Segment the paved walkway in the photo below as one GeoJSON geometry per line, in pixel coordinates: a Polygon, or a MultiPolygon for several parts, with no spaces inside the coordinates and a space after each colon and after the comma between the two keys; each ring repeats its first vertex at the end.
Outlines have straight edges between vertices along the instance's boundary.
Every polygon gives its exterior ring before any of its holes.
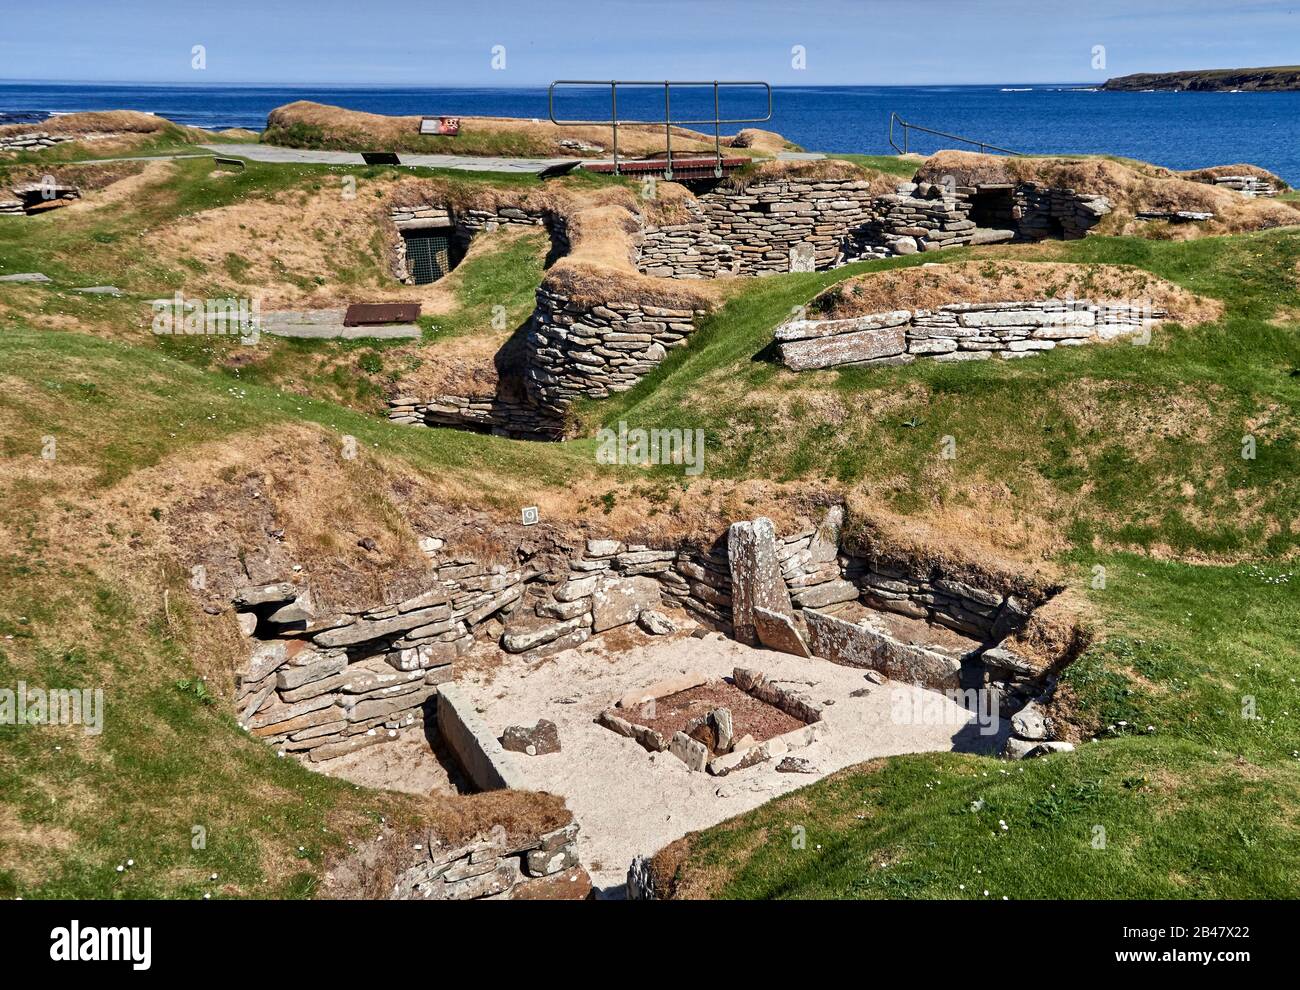
{"type": "MultiPolygon", "coordinates": [[[[199,145],[218,156],[245,159],[266,163],[303,164],[365,165],[361,153],[311,149],[296,149],[270,145],[242,143],[218,143],[199,145]]],[[[432,154],[398,153],[402,165],[457,170],[535,174],[554,166],[574,162],[574,158],[548,158],[544,159],[464,156],[432,154]]],[[[208,156],[197,153],[84,160],[82,164],[99,164],[120,161],[155,161],[203,158],[208,156]]],[[[794,161],[819,160],[827,157],[821,153],[780,152],[776,155],[779,160],[794,161]]],[[[581,159],[581,161],[606,161],[602,159],[581,159]]]]}
{"type": "MultiPolygon", "coordinates": [[[[574,158],[550,158],[542,159],[479,157],[433,154],[398,153],[402,165],[461,170],[527,173],[532,174],[553,166],[573,162],[574,158]]],[[[364,165],[364,159],[360,153],[337,151],[297,149],[270,145],[242,144],[206,144],[201,146],[223,157],[240,157],[259,162],[352,165],[364,165]]]]}

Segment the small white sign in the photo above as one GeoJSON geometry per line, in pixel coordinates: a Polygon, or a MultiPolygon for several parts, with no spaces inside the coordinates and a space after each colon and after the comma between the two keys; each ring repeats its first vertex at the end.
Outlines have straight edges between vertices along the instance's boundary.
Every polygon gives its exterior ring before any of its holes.
{"type": "Polygon", "coordinates": [[[523,525],[528,526],[537,524],[539,520],[539,515],[538,508],[534,506],[532,507],[524,507],[522,510],[522,519],[523,525]]]}

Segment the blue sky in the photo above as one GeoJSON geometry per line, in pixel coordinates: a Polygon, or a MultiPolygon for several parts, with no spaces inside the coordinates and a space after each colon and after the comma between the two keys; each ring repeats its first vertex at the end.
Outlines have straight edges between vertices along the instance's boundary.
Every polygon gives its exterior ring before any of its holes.
{"type": "Polygon", "coordinates": [[[1300,0],[807,0],[589,0],[461,0],[42,0],[0,0],[0,79],[17,80],[505,86],[532,86],[558,78],[759,78],[783,85],[898,84],[1008,82],[1085,82],[1136,71],[1300,63],[1300,0]],[[201,72],[190,68],[194,45],[205,46],[207,65],[201,72]],[[791,49],[798,44],[806,50],[806,69],[793,69],[791,49]],[[505,70],[492,69],[492,48],[505,46],[505,70]],[[1092,67],[1094,46],[1105,46],[1105,69],[1092,67]]]}

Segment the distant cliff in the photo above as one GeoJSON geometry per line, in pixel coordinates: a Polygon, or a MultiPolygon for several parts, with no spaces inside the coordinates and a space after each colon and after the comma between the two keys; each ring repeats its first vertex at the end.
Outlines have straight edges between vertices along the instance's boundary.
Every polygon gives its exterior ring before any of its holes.
{"type": "Polygon", "coordinates": [[[1282,66],[1278,67],[1202,70],[1161,73],[1141,73],[1112,78],[1101,87],[1106,90],[1119,91],[1161,90],[1168,91],[1289,91],[1300,90],[1300,66],[1282,66]]]}

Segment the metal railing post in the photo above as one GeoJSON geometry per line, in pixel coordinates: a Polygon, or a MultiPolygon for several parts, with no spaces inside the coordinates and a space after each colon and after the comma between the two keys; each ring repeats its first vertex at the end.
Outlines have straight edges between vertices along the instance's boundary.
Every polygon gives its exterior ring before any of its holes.
{"type": "Polygon", "coordinates": [[[611,117],[613,136],[614,175],[619,175],[618,142],[618,121],[616,88],[617,90],[617,81],[611,79],[611,117]]]}
{"type": "Polygon", "coordinates": [[[665,106],[665,126],[667,157],[665,176],[667,180],[671,181],[673,177],[672,164],[671,133],[670,82],[666,80],[664,84],[665,106]]]}
{"type": "Polygon", "coordinates": [[[978,139],[973,139],[913,124],[904,120],[895,112],[890,112],[888,140],[891,147],[903,154],[908,154],[910,146],[909,139],[911,129],[978,147],[981,153],[993,151],[1023,158],[1023,153],[993,145],[978,139]],[[903,142],[901,150],[894,138],[894,130],[896,122],[902,130],[903,142]]]}
{"type": "Polygon", "coordinates": [[[716,79],[713,84],[714,105],[715,115],[714,125],[715,133],[715,152],[716,160],[714,172],[715,178],[721,178],[723,174],[722,165],[722,158],[720,148],[720,126],[719,122],[720,118],[719,105],[719,84],[716,79]]]}

